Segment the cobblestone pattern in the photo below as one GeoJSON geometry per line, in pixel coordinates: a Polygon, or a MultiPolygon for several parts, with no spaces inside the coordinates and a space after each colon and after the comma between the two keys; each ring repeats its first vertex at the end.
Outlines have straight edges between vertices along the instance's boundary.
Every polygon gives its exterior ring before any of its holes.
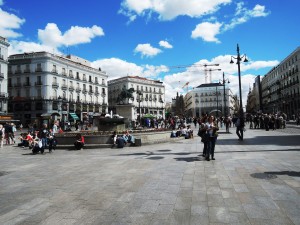
{"type": "Polygon", "coordinates": [[[232,127],[231,134],[220,134],[216,148],[216,161],[203,161],[201,155],[203,146],[198,136],[189,140],[131,148],[119,149],[95,149],[79,151],[68,151],[60,150],[42,155],[30,155],[31,151],[12,146],[0,148],[0,224],[20,224],[24,225],[47,224],[51,225],[62,224],[157,225],[230,224],[237,225],[276,224],[281,225],[300,224],[300,159],[299,134],[278,131],[246,130],[244,142],[238,140],[232,127]]]}

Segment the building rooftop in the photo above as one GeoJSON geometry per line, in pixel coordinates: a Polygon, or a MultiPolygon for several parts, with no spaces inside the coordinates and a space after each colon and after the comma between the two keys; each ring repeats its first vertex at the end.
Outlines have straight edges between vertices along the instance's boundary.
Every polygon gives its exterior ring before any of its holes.
{"type": "Polygon", "coordinates": [[[222,86],[224,86],[222,84],[218,83],[205,83],[207,84],[202,84],[196,87],[197,88],[211,87],[222,86]]]}

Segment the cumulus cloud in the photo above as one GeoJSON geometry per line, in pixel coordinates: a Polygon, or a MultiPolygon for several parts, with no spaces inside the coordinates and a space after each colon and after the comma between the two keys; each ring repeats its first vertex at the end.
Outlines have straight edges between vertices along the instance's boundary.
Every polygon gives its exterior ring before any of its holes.
{"type": "MultiPolygon", "coordinates": [[[[21,26],[25,21],[25,19],[22,19],[15,15],[2,10],[1,8],[0,10],[0,36],[7,38],[16,38],[22,36],[22,34],[15,31],[13,30],[19,29],[21,26]]],[[[3,3],[1,0],[0,5],[4,4],[3,3]]]]}
{"type": "Polygon", "coordinates": [[[61,52],[56,49],[55,49],[50,46],[44,45],[38,43],[32,42],[28,42],[20,41],[12,40],[14,41],[10,41],[10,46],[8,49],[8,55],[16,54],[20,54],[26,52],[30,52],[47,51],[53,53],[53,50],[55,54],[62,54],[61,52]]]}
{"type": "Polygon", "coordinates": [[[200,17],[204,15],[210,14],[217,11],[221,5],[225,5],[226,4],[231,3],[231,0],[191,0],[187,1],[183,0],[142,0],[144,1],[136,0],[124,0],[121,4],[121,8],[119,12],[127,16],[132,15],[145,16],[149,17],[155,12],[160,20],[171,20],[179,16],[200,17]]]}
{"type": "Polygon", "coordinates": [[[205,22],[198,24],[196,27],[192,32],[192,33],[191,37],[195,39],[197,38],[201,38],[205,41],[209,42],[213,42],[220,43],[220,42],[215,36],[220,33],[220,28],[222,25],[222,24],[217,22],[215,23],[208,22],[205,22]]]}
{"type": "Polygon", "coordinates": [[[265,6],[260,5],[258,4],[252,9],[248,9],[244,7],[244,3],[242,2],[238,2],[237,5],[235,13],[235,17],[233,17],[229,23],[225,24],[223,28],[222,27],[222,32],[232,29],[238,25],[241,24],[245,23],[251,19],[252,18],[261,17],[265,17],[269,15],[271,13],[268,11],[266,11],[265,6]]]}
{"type": "Polygon", "coordinates": [[[159,42],[159,45],[162,47],[169,49],[173,48],[173,47],[169,42],[165,41],[164,42],[163,40],[159,42]]]}
{"type": "Polygon", "coordinates": [[[90,40],[94,38],[97,36],[101,36],[105,35],[101,27],[95,25],[91,27],[85,27],[73,26],[63,34],[55,23],[48,23],[45,28],[44,30],[40,29],[38,31],[38,36],[40,41],[45,45],[55,47],[66,46],[79,45],[77,44],[88,43],[92,41],[90,40]]]}
{"type": "Polygon", "coordinates": [[[143,65],[139,66],[134,63],[128,62],[124,60],[117,58],[110,58],[106,59],[100,59],[93,62],[92,61],[92,66],[95,68],[100,68],[104,71],[106,71],[109,76],[109,80],[114,79],[125,76],[139,76],[143,77],[154,78],[156,77],[163,72],[167,72],[168,70],[167,66],[162,65],[158,66],[148,65],[143,65]]]}
{"type": "Polygon", "coordinates": [[[160,49],[153,47],[149,44],[148,43],[146,44],[138,44],[136,48],[134,50],[135,53],[139,53],[143,56],[142,57],[146,56],[144,57],[151,57],[155,56],[163,51],[160,50],[160,49]]]}
{"type": "Polygon", "coordinates": [[[251,18],[260,17],[265,17],[269,15],[271,13],[266,11],[265,6],[260,5],[256,5],[253,9],[248,9],[245,7],[243,2],[239,2],[236,7],[234,16],[233,17],[228,23],[223,23],[217,22],[217,18],[213,17],[211,17],[205,22],[200,23],[196,27],[192,32],[192,33],[191,37],[195,39],[197,38],[201,38],[205,41],[209,42],[213,42],[220,43],[219,39],[216,37],[218,34],[226,32],[228,30],[232,29],[238,25],[248,22],[251,18]]]}

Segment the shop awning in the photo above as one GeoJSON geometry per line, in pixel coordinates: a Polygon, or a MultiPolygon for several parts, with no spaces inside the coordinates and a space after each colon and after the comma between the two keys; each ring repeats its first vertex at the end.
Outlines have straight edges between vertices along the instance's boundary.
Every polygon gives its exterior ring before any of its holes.
{"type": "Polygon", "coordinates": [[[74,113],[69,113],[70,116],[75,120],[80,120],[78,116],[74,113]]]}

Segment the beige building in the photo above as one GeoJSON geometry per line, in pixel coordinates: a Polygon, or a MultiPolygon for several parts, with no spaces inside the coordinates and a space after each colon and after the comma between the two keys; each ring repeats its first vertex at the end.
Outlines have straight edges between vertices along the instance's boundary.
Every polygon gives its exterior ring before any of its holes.
{"type": "Polygon", "coordinates": [[[150,114],[158,118],[165,118],[165,88],[162,82],[158,80],[152,80],[144,78],[137,76],[127,76],[116,79],[108,81],[108,93],[109,111],[120,115],[126,117],[131,120],[138,120],[139,116],[143,117],[146,114],[150,114]],[[133,98],[125,102],[118,102],[118,98],[122,90],[128,90],[132,88],[134,91],[132,94],[133,98]],[[124,110],[121,109],[124,108],[124,110]]]}
{"type": "Polygon", "coordinates": [[[7,114],[8,98],[7,80],[8,64],[8,50],[9,44],[6,38],[0,37],[0,115],[4,115],[7,114]]]}
{"type": "Polygon", "coordinates": [[[292,119],[294,114],[300,113],[300,82],[299,84],[300,76],[299,68],[300,66],[300,47],[298,47],[277,66],[268,72],[263,78],[261,83],[262,87],[262,95],[263,111],[266,113],[272,113],[281,112],[286,113],[289,119],[292,119]]]}
{"type": "Polygon", "coordinates": [[[9,98],[8,111],[14,113],[14,118],[20,120],[25,125],[35,123],[39,125],[42,123],[50,123],[57,119],[63,122],[80,120],[89,123],[94,114],[107,113],[107,78],[107,74],[99,69],[92,68],[90,62],[75,56],[61,56],[45,52],[34,52],[30,53],[18,54],[9,56],[8,79],[9,98]]]}
{"type": "Polygon", "coordinates": [[[229,88],[225,86],[225,95],[226,103],[224,101],[224,85],[217,83],[210,83],[206,84],[202,84],[187,93],[184,98],[185,112],[185,116],[198,117],[205,113],[209,114],[213,113],[215,115],[222,116],[226,114],[232,114],[232,103],[231,99],[233,94],[229,88]],[[226,108],[225,105],[226,104],[226,108]]]}

